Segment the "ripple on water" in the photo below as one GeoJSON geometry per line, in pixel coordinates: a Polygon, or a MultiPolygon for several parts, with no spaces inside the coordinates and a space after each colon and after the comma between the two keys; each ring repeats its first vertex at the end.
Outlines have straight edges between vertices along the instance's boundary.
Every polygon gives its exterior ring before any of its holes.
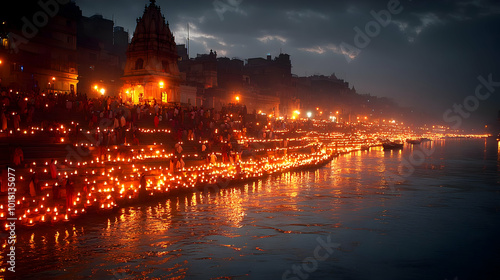
{"type": "Polygon", "coordinates": [[[312,256],[320,238],[340,244],[324,262],[318,262],[318,268],[309,279],[450,279],[450,273],[470,275],[472,270],[484,279],[479,268],[498,258],[491,252],[500,248],[496,237],[500,233],[499,218],[498,166],[495,146],[495,160],[491,161],[484,153],[484,143],[471,144],[472,152],[459,151],[461,146],[447,147],[443,142],[436,146],[436,152],[410,175],[395,183],[394,189],[386,177],[388,172],[396,174],[403,158],[408,158],[410,151],[405,149],[400,153],[385,153],[380,150],[336,158],[333,163],[317,170],[286,173],[250,184],[205,195],[187,195],[137,207],[122,208],[116,213],[85,217],[70,224],[37,229],[35,233],[19,232],[19,267],[24,269],[19,275],[24,279],[122,279],[153,278],[176,279],[281,279],[284,272],[312,256]],[[455,158],[459,153],[467,153],[468,162],[455,158]]]}

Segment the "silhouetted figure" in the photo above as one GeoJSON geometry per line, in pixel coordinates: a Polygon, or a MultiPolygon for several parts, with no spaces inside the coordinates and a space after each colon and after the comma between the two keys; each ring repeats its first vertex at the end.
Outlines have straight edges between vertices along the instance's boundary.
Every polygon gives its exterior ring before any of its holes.
{"type": "Polygon", "coordinates": [[[157,113],[154,118],[154,125],[157,130],[159,123],[159,118],[157,113]]]}
{"type": "Polygon", "coordinates": [[[13,162],[15,166],[20,166],[21,164],[24,160],[24,155],[22,150],[20,146],[19,146],[15,148],[13,155],[13,162]]]}
{"type": "Polygon", "coordinates": [[[57,177],[57,167],[55,163],[55,160],[53,159],[51,159],[50,167],[50,171],[51,177],[52,179],[56,179],[57,177]]]}
{"type": "Polygon", "coordinates": [[[37,173],[34,173],[30,181],[29,186],[29,193],[31,197],[35,197],[37,194],[36,192],[38,181],[36,174],[37,173]]]}
{"type": "Polygon", "coordinates": [[[140,199],[144,199],[147,195],[146,184],[147,186],[146,175],[143,173],[140,180],[139,193],[139,197],[140,199]]]}
{"type": "Polygon", "coordinates": [[[74,188],[73,182],[68,178],[66,184],[66,205],[69,210],[71,208],[73,204],[74,188]]]}

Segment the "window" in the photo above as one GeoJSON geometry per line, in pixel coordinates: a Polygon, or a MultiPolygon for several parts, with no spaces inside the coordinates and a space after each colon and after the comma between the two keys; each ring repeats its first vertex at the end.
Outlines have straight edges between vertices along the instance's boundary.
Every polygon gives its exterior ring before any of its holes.
{"type": "Polygon", "coordinates": [[[136,60],[135,66],[135,70],[138,70],[143,69],[143,64],[144,62],[142,58],[140,58],[136,60]]]}

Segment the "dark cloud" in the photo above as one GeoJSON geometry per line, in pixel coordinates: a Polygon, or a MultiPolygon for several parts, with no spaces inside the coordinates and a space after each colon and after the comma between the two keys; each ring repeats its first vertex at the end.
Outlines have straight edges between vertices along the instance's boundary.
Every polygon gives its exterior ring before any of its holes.
{"type": "MultiPolygon", "coordinates": [[[[499,54],[500,39],[497,31],[500,21],[500,1],[472,0],[462,0],[456,1],[400,0],[401,13],[392,14],[390,23],[374,36],[365,48],[361,48],[354,60],[348,62],[341,46],[343,42],[355,47],[355,27],[362,29],[374,19],[371,13],[386,9],[390,0],[338,1],[292,1],[288,0],[264,1],[237,0],[195,1],[177,1],[157,0],[169,23],[178,43],[185,43],[187,38],[187,24],[190,24],[190,36],[191,56],[214,49],[222,56],[246,58],[266,56],[267,52],[277,56],[281,50],[291,55],[294,73],[299,75],[324,74],[329,75],[333,72],[355,85],[359,92],[391,97],[403,104],[420,106],[432,110],[439,117],[445,110],[474,92],[478,76],[492,73],[495,80],[500,80],[499,54]]],[[[141,16],[148,1],[138,0],[104,1],[91,0],[76,0],[85,15],[99,13],[108,18],[114,18],[117,25],[124,26],[132,34],[135,27],[135,19],[141,16]]],[[[494,117],[500,106],[496,95],[483,104],[475,115],[494,117]]]]}

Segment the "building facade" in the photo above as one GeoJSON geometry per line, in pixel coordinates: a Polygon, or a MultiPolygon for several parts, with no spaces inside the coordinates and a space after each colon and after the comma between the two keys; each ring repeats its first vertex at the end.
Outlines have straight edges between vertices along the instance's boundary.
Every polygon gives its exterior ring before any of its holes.
{"type": "Polygon", "coordinates": [[[161,102],[165,103],[169,102],[173,102],[177,103],[181,101],[180,94],[180,87],[181,77],[178,66],[178,61],[177,50],[174,38],[168,24],[161,12],[160,7],[156,5],[154,0],[151,0],[150,6],[146,6],[142,17],[137,20],[137,25],[132,40],[127,49],[127,59],[124,72],[122,79],[124,83],[121,92],[123,101],[136,104],[151,101],[161,102]]]}
{"type": "Polygon", "coordinates": [[[58,12],[47,14],[35,3],[19,1],[12,3],[11,12],[2,16],[1,20],[2,26],[0,34],[2,45],[0,52],[0,86],[23,91],[72,93],[76,93],[78,81],[77,56],[77,20],[80,15],[80,9],[72,2],[58,6],[58,12]]]}
{"type": "Polygon", "coordinates": [[[122,27],[115,26],[112,20],[106,19],[99,15],[94,15],[90,17],[82,16],[78,24],[77,48],[78,54],[79,91],[93,97],[97,97],[102,95],[113,96],[117,95],[120,91],[123,84],[121,80],[126,60],[126,49],[128,46],[128,32],[124,31],[122,27]]]}
{"type": "Polygon", "coordinates": [[[211,50],[209,54],[198,54],[197,57],[192,59],[179,61],[179,70],[186,75],[186,84],[199,88],[199,92],[202,93],[204,89],[212,88],[217,86],[217,53],[211,50]]]}

